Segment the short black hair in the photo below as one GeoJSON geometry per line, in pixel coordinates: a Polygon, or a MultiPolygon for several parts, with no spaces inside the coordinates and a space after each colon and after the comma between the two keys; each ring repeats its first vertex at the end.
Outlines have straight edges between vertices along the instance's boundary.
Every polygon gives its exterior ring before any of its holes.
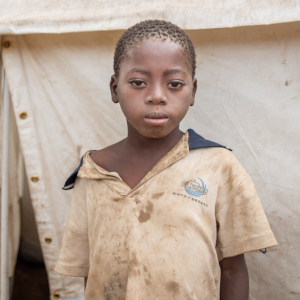
{"type": "Polygon", "coordinates": [[[125,31],[117,43],[115,50],[114,57],[114,68],[115,76],[119,77],[120,65],[131,46],[140,42],[146,39],[155,38],[162,39],[162,41],[169,40],[181,46],[185,52],[188,60],[191,65],[192,71],[192,76],[194,79],[196,67],[196,57],[193,43],[188,36],[182,29],[175,25],[169,22],[161,20],[147,20],[136,24],[125,31]]]}

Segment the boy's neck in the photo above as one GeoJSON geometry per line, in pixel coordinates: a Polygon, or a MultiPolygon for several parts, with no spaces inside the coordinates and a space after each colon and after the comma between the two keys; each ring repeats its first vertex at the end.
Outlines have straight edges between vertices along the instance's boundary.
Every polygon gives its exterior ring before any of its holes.
{"type": "Polygon", "coordinates": [[[166,136],[162,138],[148,138],[144,136],[132,127],[128,125],[128,136],[123,140],[102,150],[93,152],[91,153],[91,157],[95,163],[110,172],[116,172],[120,175],[122,179],[130,188],[134,188],[146,175],[161,158],[165,155],[176,145],[183,135],[183,132],[179,131],[179,126],[166,136]]]}
{"type": "Polygon", "coordinates": [[[164,149],[169,150],[174,147],[184,134],[183,132],[179,130],[179,125],[171,132],[166,136],[162,138],[149,138],[145,137],[129,125],[128,126],[128,135],[123,144],[125,148],[129,151],[138,152],[142,154],[152,153],[156,151],[162,150],[164,149]]]}

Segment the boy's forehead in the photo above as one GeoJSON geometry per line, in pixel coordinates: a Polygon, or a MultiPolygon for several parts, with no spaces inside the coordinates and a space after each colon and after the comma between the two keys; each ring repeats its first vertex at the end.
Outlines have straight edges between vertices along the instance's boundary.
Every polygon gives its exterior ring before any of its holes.
{"type": "Polygon", "coordinates": [[[187,53],[183,47],[178,43],[174,42],[169,39],[149,38],[135,43],[127,50],[125,55],[120,65],[120,69],[129,62],[134,62],[139,63],[148,64],[152,62],[163,63],[171,62],[185,64],[188,70],[192,73],[192,66],[187,53]]]}
{"type": "Polygon", "coordinates": [[[173,53],[173,55],[176,50],[177,54],[184,54],[184,50],[181,45],[172,41],[168,39],[164,40],[157,38],[152,38],[150,39],[145,39],[141,41],[139,41],[134,44],[127,50],[127,54],[130,55],[136,55],[142,53],[149,53],[147,52],[154,54],[162,54],[165,52],[173,53]]]}

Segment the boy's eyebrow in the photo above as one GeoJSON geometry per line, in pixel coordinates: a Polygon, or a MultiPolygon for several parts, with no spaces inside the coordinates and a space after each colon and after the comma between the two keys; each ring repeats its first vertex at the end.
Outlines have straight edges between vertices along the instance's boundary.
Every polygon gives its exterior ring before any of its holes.
{"type": "Polygon", "coordinates": [[[187,73],[181,69],[171,69],[164,71],[164,75],[166,76],[168,75],[182,73],[182,74],[187,75],[187,73]]]}
{"type": "MultiPolygon", "coordinates": [[[[127,74],[138,73],[145,75],[150,75],[150,71],[140,68],[134,68],[130,70],[127,73],[127,74]]],[[[166,76],[168,75],[181,73],[185,75],[187,75],[187,73],[181,69],[171,69],[164,71],[163,75],[164,74],[166,76]]]]}
{"type": "Polygon", "coordinates": [[[144,69],[138,68],[134,68],[130,70],[127,72],[127,74],[138,73],[146,75],[150,75],[150,72],[144,69]]]}

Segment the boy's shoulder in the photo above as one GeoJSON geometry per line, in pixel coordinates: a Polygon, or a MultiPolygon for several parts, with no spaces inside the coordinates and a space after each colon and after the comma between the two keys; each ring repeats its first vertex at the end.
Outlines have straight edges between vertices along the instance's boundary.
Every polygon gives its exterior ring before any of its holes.
{"type": "Polygon", "coordinates": [[[120,155],[120,149],[122,144],[124,140],[122,140],[105,148],[99,150],[93,151],[90,152],[90,156],[93,162],[97,165],[102,167],[103,169],[108,170],[110,169],[110,165],[116,160],[117,160],[120,155]]]}
{"type": "Polygon", "coordinates": [[[99,150],[90,150],[86,152],[85,153],[81,158],[78,166],[77,167],[68,178],[65,183],[62,189],[65,190],[73,189],[75,182],[78,173],[84,164],[84,160],[87,159],[87,156],[90,156],[93,162],[99,166],[103,166],[105,167],[106,162],[110,159],[114,159],[114,158],[117,154],[118,146],[122,141],[99,150]]]}

